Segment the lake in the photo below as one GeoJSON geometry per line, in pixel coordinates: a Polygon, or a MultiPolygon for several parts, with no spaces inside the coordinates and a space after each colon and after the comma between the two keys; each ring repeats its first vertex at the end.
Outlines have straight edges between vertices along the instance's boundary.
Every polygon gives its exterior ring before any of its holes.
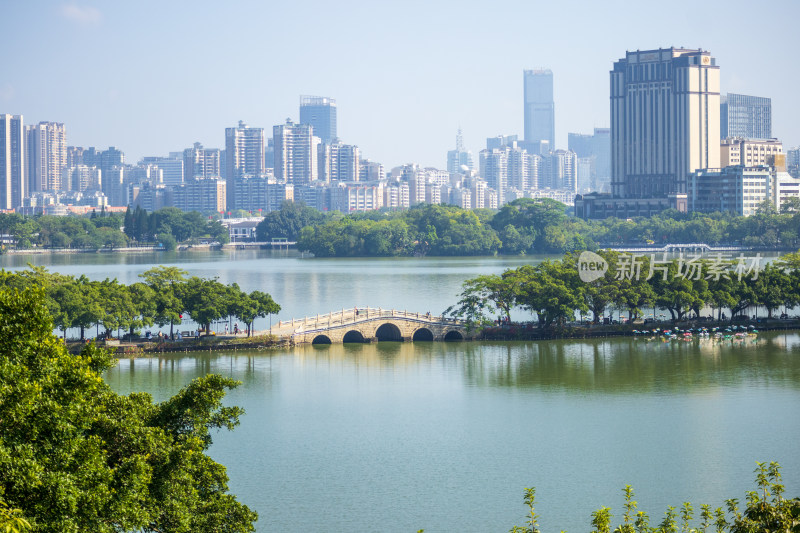
{"type": "MultiPolygon", "coordinates": [[[[762,333],[757,342],[650,342],[634,338],[512,343],[383,343],[364,345],[303,346],[279,351],[222,352],[121,360],[105,377],[118,392],[147,391],[161,401],[198,376],[215,371],[243,382],[226,400],[247,410],[237,430],[217,434],[210,454],[229,468],[231,491],[260,514],[259,532],[286,531],[505,531],[524,522],[523,488],[537,487],[537,508],[544,531],[588,531],[591,511],[609,505],[615,517],[621,516],[623,485],[632,484],[641,507],[658,523],[667,505],[678,506],[684,501],[722,506],[725,498],[743,498],[753,486],[755,461],[780,461],[790,497],[800,495],[800,336],[762,333]]],[[[438,313],[455,302],[464,279],[542,260],[535,257],[507,258],[308,259],[293,252],[234,251],[201,253],[36,255],[0,257],[5,268],[23,268],[28,261],[62,273],[134,282],[138,274],[158,264],[176,265],[193,274],[268,292],[284,307],[276,321],[358,305],[438,313]]]]}

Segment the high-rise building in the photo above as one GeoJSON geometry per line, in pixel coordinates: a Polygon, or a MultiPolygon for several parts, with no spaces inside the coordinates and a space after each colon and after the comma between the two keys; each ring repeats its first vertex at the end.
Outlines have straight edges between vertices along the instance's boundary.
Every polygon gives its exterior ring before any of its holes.
{"type": "Polygon", "coordinates": [[[447,171],[453,173],[463,173],[462,167],[466,167],[470,171],[474,170],[474,162],[472,152],[465,150],[461,129],[459,127],[456,139],[456,148],[447,152],[447,171]]]}
{"type": "Polygon", "coordinates": [[[88,190],[93,191],[101,192],[102,184],[102,172],[96,167],[89,167],[85,165],[75,165],[77,166],[65,167],[63,171],[62,182],[65,189],[78,192],[84,192],[88,190]]]}
{"type": "Polygon", "coordinates": [[[569,150],[574,151],[579,159],[585,160],[579,163],[579,192],[583,193],[592,191],[609,192],[610,172],[610,130],[606,128],[594,128],[593,134],[568,133],[568,144],[569,150]]]}
{"type": "Polygon", "coordinates": [[[524,88],[524,141],[529,142],[548,141],[551,150],[555,145],[554,95],[553,86],[553,74],[551,70],[525,70],[523,74],[524,88]]]}
{"type": "Polygon", "coordinates": [[[60,191],[65,189],[62,183],[63,170],[66,166],[67,158],[66,134],[64,124],[51,122],[41,122],[36,125],[26,127],[26,146],[28,179],[31,191],[60,191]]]}
{"type": "Polygon", "coordinates": [[[577,192],[578,170],[578,158],[576,153],[570,150],[557,150],[542,158],[542,168],[539,174],[539,189],[562,189],[577,192]]]}
{"type": "Polygon", "coordinates": [[[250,128],[240,120],[237,127],[227,128],[225,132],[226,144],[226,170],[227,190],[232,193],[227,195],[227,200],[230,206],[236,203],[233,180],[246,176],[257,176],[265,173],[265,137],[263,128],[250,128]]]}
{"type": "Polygon", "coordinates": [[[183,151],[183,160],[184,180],[187,181],[198,178],[208,178],[221,176],[221,150],[204,148],[201,143],[194,143],[193,148],[188,148],[183,151]]]}
{"type": "Polygon", "coordinates": [[[360,153],[358,147],[353,145],[345,145],[338,142],[331,144],[326,144],[322,143],[318,145],[318,179],[325,182],[338,181],[346,181],[348,182],[359,181],[360,175],[360,153]]]}
{"type": "Polygon", "coordinates": [[[162,171],[163,177],[163,183],[167,186],[178,186],[184,183],[184,161],[182,155],[178,158],[176,153],[176,157],[163,157],[151,156],[145,157],[140,161],[139,165],[156,165],[162,171]]]}
{"type": "Polygon", "coordinates": [[[786,162],[787,170],[792,176],[796,178],[800,178],[800,147],[795,147],[795,148],[787,150],[786,155],[786,162]]]}
{"type": "Polygon", "coordinates": [[[385,179],[385,170],[382,164],[366,159],[359,159],[359,181],[367,182],[370,181],[380,181],[385,179]]]}
{"type": "Polygon", "coordinates": [[[593,135],[577,133],[568,133],[568,149],[574,151],[579,158],[587,158],[592,156],[592,145],[593,135]]]}
{"type": "Polygon", "coordinates": [[[313,126],[306,124],[295,124],[288,118],[285,124],[273,126],[274,162],[274,175],[277,180],[298,185],[306,185],[318,179],[318,146],[321,140],[313,134],[313,126]]]}
{"type": "Polygon", "coordinates": [[[592,138],[592,156],[594,160],[592,190],[605,193],[610,192],[611,160],[610,128],[594,128],[594,132],[592,138]]]}
{"type": "Polygon", "coordinates": [[[702,50],[669,48],[654,50],[627,52],[626,56],[615,63],[611,74],[611,148],[612,194],[621,198],[666,198],[672,195],[687,194],[687,176],[698,169],[719,168],[720,152],[718,148],[720,87],[719,68],[710,53],[702,50]]]}
{"type": "Polygon", "coordinates": [[[316,96],[300,96],[300,124],[309,125],[313,127],[313,135],[319,137],[324,144],[331,144],[337,140],[337,108],[336,101],[332,98],[316,96]]]}
{"type": "Polygon", "coordinates": [[[488,186],[497,191],[499,205],[505,204],[505,193],[508,186],[508,155],[506,149],[500,149],[496,148],[491,150],[487,149],[480,152],[480,176],[487,182],[488,186]]]}
{"type": "Polygon", "coordinates": [[[26,177],[25,138],[25,130],[22,115],[0,114],[0,209],[13,209],[23,205],[23,200],[29,191],[26,177]]]}
{"type": "Polygon", "coordinates": [[[498,135],[494,137],[490,137],[486,139],[486,149],[489,150],[498,149],[502,149],[506,147],[516,146],[519,142],[517,135],[498,135]]]}
{"type": "Polygon", "coordinates": [[[771,126],[771,99],[768,98],[729,93],[721,98],[720,109],[720,135],[722,139],[730,137],[741,137],[751,139],[772,139],[771,126]]]}

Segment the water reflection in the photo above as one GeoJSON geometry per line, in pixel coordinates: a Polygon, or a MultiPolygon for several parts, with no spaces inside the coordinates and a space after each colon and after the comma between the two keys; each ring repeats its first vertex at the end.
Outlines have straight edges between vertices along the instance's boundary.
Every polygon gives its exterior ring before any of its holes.
{"type": "Polygon", "coordinates": [[[579,393],[634,394],[680,391],[702,391],[711,387],[743,384],[800,387],[800,335],[762,333],[756,342],[716,342],[710,339],[688,342],[666,342],[627,338],[572,341],[477,343],[390,342],[300,346],[284,352],[250,351],[230,353],[220,352],[124,360],[108,374],[129,388],[156,378],[159,390],[179,387],[192,378],[215,372],[249,383],[273,380],[272,361],[280,360],[279,366],[289,361],[299,367],[324,365],[344,371],[351,367],[386,370],[398,373],[409,372],[421,365],[434,367],[440,370],[457,369],[467,385],[473,387],[535,388],[579,393]]]}

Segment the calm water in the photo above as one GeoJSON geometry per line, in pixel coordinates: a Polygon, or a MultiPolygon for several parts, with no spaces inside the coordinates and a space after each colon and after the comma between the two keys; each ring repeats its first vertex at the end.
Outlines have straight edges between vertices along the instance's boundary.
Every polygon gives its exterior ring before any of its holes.
{"type": "MultiPolygon", "coordinates": [[[[523,264],[542,261],[540,257],[418,258],[339,259],[319,259],[301,256],[295,251],[236,250],[231,251],[118,254],[15,255],[0,256],[0,267],[10,270],[23,269],[29,264],[43,266],[51,271],[78,276],[85,275],[91,279],[116,278],[127,284],[141,281],[139,274],[157,265],[177,266],[194,275],[206,278],[217,277],[224,284],[236,282],[245,291],[259,290],[269,293],[282,306],[282,311],[271,319],[275,321],[327,313],[336,309],[367,306],[400,309],[438,314],[457,301],[463,280],[482,274],[499,273],[523,264]]],[[[267,329],[270,319],[258,319],[255,329],[267,329]]]]}
{"type": "MultiPolygon", "coordinates": [[[[217,435],[210,453],[228,467],[233,492],[259,513],[258,531],[476,531],[505,531],[524,521],[523,487],[537,486],[537,507],[545,530],[589,531],[590,512],[605,504],[620,515],[622,486],[633,484],[642,507],[658,522],[665,508],[688,500],[720,506],[727,497],[743,498],[752,486],[755,461],[780,461],[791,496],[800,495],[800,337],[793,335],[762,335],[760,342],[739,345],[700,343],[662,344],[630,339],[528,343],[396,343],[298,348],[284,352],[222,353],[121,361],[106,377],[118,392],[147,391],[161,401],[197,376],[216,371],[244,382],[227,400],[247,409],[240,428],[217,435]]],[[[135,282],[139,273],[158,264],[175,264],[195,274],[270,292],[283,307],[281,320],[356,305],[438,312],[455,302],[463,279],[531,262],[537,258],[326,260],[302,258],[292,253],[247,252],[222,253],[0,257],[4,268],[22,268],[28,261],[64,273],[135,282]]]]}
{"type": "Polygon", "coordinates": [[[622,486],[633,484],[642,508],[658,521],[666,507],[688,500],[720,506],[727,497],[743,497],[751,487],[756,460],[776,460],[782,464],[790,495],[800,495],[800,337],[784,334],[745,345],[686,343],[661,344],[629,339],[590,342],[490,343],[390,343],[299,348],[269,355],[264,352],[123,360],[106,378],[118,392],[146,391],[163,400],[195,377],[214,371],[244,382],[227,400],[247,410],[237,430],[216,435],[211,455],[228,466],[232,491],[260,513],[257,531],[429,531],[506,531],[523,520],[522,488],[535,485],[544,531],[589,531],[590,513],[604,504],[620,511],[622,486]]]}

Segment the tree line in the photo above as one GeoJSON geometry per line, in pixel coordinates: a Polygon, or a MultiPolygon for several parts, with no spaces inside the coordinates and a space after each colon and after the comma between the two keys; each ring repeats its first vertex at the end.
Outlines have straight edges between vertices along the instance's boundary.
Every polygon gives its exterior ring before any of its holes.
{"type": "Polygon", "coordinates": [[[731,320],[746,313],[751,308],[764,307],[770,319],[780,307],[791,309],[800,304],[800,253],[786,254],[780,260],[765,264],[759,257],[743,258],[682,258],[667,260],[654,255],[640,256],[606,250],[595,253],[594,269],[603,264],[608,268],[596,279],[585,279],[590,267],[577,253],[567,253],[563,259],[509,269],[499,275],[483,275],[465,281],[457,304],[449,308],[445,313],[465,320],[473,327],[492,323],[494,314],[510,321],[511,310],[517,308],[530,312],[542,328],[571,322],[577,314],[591,313],[593,322],[597,324],[609,309],[626,312],[632,321],[640,318],[647,309],[668,311],[673,321],[683,320],[689,316],[700,317],[704,309],[711,308],[717,319],[724,319],[728,310],[731,320]]]}
{"type": "Polygon", "coordinates": [[[109,279],[94,281],[82,275],[78,277],[52,273],[41,267],[34,267],[18,272],[0,271],[0,287],[21,290],[38,287],[43,291],[45,307],[49,312],[55,327],[66,337],[66,331],[71,328],[80,329],[80,339],[84,341],[86,329],[97,326],[102,327],[106,337],[112,337],[114,331],[124,331],[132,335],[139,329],[155,325],[170,327],[170,337],[174,336],[174,327],[189,317],[209,334],[211,322],[234,317],[243,323],[249,337],[252,333],[254,319],[278,313],[281,309],[269,294],[259,291],[245,292],[235,283],[226,286],[215,279],[205,279],[194,276],[188,277],[187,272],[176,267],[157,266],[139,275],[143,281],[127,285],[109,279]]]}
{"type": "Polygon", "coordinates": [[[169,206],[149,214],[138,206],[134,209],[128,208],[124,216],[102,210],[98,213],[94,212],[88,216],[55,216],[47,215],[25,216],[14,213],[0,213],[0,234],[10,241],[6,245],[17,249],[44,248],[60,248],[97,250],[103,248],[113,249],[133,244],[156,245],[168,249],[174,249],[177,243],[196,242],[204,238],[225,244],[229,240],[228,231],[218,220],[208,218],[197,212],[185,212],[169,206]]]}
{"type": "Polygon", "coordinates": [[[800,234],[800,212],[789,204],[782,215],[765,203],[754,216],[741,217],[728,213],[685,213],[669,210],[657,215],[623,220],[613,218],[587,221],[568,215],[566,205],[550,199],[518,199],[507,204],[497,211],[484,209],[466,210],[455,206],[422,204],[403,211],[371,211],[345,215],[337,212],[324,214],[301,204],[286,203],[280,210],[267,213],[257,229],[257,240],[264,241],[279,237],[298,242],[299,248],[321,257],[372,256],[450,255],[537,254],[562,253],[614,245],[659,245],[678,242],[702,242],[714,245],[723,243],[765,248],[796,247],[800,234]]]}

